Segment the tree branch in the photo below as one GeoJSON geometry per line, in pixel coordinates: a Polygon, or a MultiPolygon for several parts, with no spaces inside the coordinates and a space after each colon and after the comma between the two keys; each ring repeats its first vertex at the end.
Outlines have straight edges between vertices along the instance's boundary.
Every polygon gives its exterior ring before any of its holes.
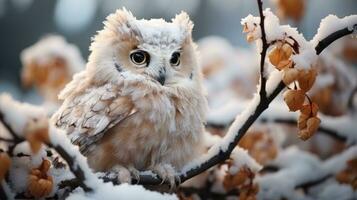
{"type": "MultiPolygon", "coordinates": [[[[324,127],[320,125],[317,132],[319,132],[327,135],[337,140],[344,142],[348,139],[345,137],[339,134],[338,135],[338,130],[334,130],[326,127],[324,127]]],[[[296,125],[297,123],[298,122],[294,119],[284,119],[276,118],[278,119],[270,120],[263,119],[260,121],[265,122],[272,122],[276,123],[287,124],[296,125]]]]}
{"type": "MultiPolygon", "coordinates": [[[[347,26],[346,28],[339,30],[331,34],[319,42],[315,48],[316,52],[317,56],[318,55],[326,48],[332,43],[338,39],[342,37],[350,34],[353,33],[353,29],[349,30],[349,29],[347,26]]],[[[356,23],[354,26],[355,28],[357,25],[356,23]]]]}
{"type": "Polygon", "coordinates": [[[259,94],[261,98],[261,101],[265,101],[266,99],[266,83],[265,70],[264,70],[266,54],[268,47],[269,49],[269,45],[267,42],[264,21],[265,23],[265,17],[263,13],[263,5],[262,0],[257,0],[258,8],[259,9],[260,21],[261,35],[262,35],[261,39],[262,43],[262,50],[260,54],[261,55],[260,60],[260,89],[259,94]]]}
{"type": "MultiPolygon", "coordinates": [[[[46,145],[51,148],[55,149],[58,154],[66,161],[72,173],[75,175],[78,182],[77,186],[79,186],[83,188],[83,190],[88,191],[86,192],[93,190],[85,184],[85,178],[83,170],[77,165],[76,166],[75,161],[72,157],[62,146],[58,145],[54,145],[51,143],[47,143],[46,145]]],[[[10,156],[14,156],[13,154],[13,150],[16,146],[17,144],[22,142],[26,140],[24,139],[19,137],[9,124],[4,120],[4,115],[0,110],[0,121],[9,132],[12,135],[14,143],[10,146],[9,147],[9,152],[10,156]]]]}
{"type": "MultiPolygon", "coordinates": [[[[197,175],[202,173],[212,167],[218,164],[223,162],[228,159],[231,153],[241,139],[249,128],[268,107],[269,105],[275,98],[285,87],[284,83],[281,81],[269,96],[263,96],[266,94],[266,90],[258,92],[261,98],[259,102],[256,106],[253,113],[247,118],[243,121],[237,133],[233,139],[225,150],[221,149],[216,155],[213,155],[204,161],[198,166],[185,171],[178,174],[179,179],[175,180],[177,184],[182,183],[191,178],[197,175]]],[[[353,33],[346,28],[344,28],[333,33],[328,36],[320,41],[315,48],[317,56],[327,47],[334,41],[342,37],[351,33],[353,33]]],[[[132,183],[146,185],[151,185],[168,184],[167,180],[163,182],[161,178],[145,175],[140,175],[139,181],[134,178],[132,179],[132,183]]],[[[117,177],[111,175],[110,177],[108,176],[102,178],[106,181],[110,181],[118,184],[117,177]]],[[[261,58],[261,64],[265,59],[265,54],[263,54],[261,58]]],[[[261,7],[261,2],[262,1],[258,0],[258,6],[261,7]]],[[[263,81],[262,81],[261,87],[262,89],[264,85],[263,81]]],[[[227,140],[229,138],[224,137],[223,140],[227,140]]],[[[263,71],[261,67],[261,76],[264,71],[263,71]]],[[[264,19],[261,23],[263,25],[264,23],[264,19]]],[[[263,36],[263,30],[262,33],[263,36]]]]}

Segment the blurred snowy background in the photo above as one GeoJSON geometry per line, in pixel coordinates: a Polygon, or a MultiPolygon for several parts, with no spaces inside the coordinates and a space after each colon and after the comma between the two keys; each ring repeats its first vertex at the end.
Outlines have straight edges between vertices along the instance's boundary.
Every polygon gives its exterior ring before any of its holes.
{"type": "MultiPolygon", "coordinates": [[[[123,6],[130,10],[139,18],[145,18],[162,17],[169,20],[182,10],[189,13],[195,24],[194,37],[196,41],[205,37],[213,35],[221,36],[236,47],[251,48],[252,46],[247,43],[242,33],[242,28],[239,20],[250,13],[257,14],[256,2],[249,0],[176,0],[172,1],[164,0],[70,0],[0,0],[0,55],[1,59],[0,68],[0,92],[9,91],[18,99],[25,99],[33,103],[38,103],[42,100],[30,90],[21,90],[20,71],[21,67],[20,54],[23,49],[32,45],[45,35],[55,33],[64,36],[68,42],[78,46],[85,61],[87,57],[90,40],[96,31],[102,28],[102,22],[108,14],[123,6]]],[[[334,14],[341,17],[352,14],[357,11],[357,0],[343,0],[343,4],[340,0],[306,0],[305,13],[299,23],[288,20],[284,22],[297,26],[307,39],[311,39],[319,25],[321,19],[329,14],[334,14]]],[[[270,7],[276,11],[272,1],[264,1],[266,7],[270,7]]]]}

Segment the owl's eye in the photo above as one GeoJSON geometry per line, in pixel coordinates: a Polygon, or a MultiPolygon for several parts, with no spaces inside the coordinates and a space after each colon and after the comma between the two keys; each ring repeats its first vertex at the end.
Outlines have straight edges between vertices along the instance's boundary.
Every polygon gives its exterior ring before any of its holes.
{"type": "Polygon", "coordinates": [[[178,66],[180,63],[180,52],[174,52],[171,57],[170,61],[171,65],[176,66],[178,66]]]}
{"type": "Polygon", "coordinates": [[[147,52],[140,50],[135,50],[130,54],[130,58],[133,63],[140,66],[146,65],[147,66],[149,62],[149,56],[147,52]]]}

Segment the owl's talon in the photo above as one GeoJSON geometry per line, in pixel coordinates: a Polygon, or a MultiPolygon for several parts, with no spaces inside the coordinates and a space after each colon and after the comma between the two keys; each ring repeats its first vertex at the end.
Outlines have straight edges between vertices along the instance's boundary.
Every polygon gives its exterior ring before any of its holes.
{"type": "Polygon", "coordinates": [[[140,173],[137,169],[132,166],[130,166],[129,168],[128,166],[128,170],[130,171],[131,176],[135,178],[137,181],[138,184],[140,181],[140,173]]]}
{"type": "Polygon", "coordinates": [[[122,166],[116,166],[112,168],[113,171],[117,173],[118,173],[118,182],[121,183],[127,183],[131,184],[131,172],[126,168],[122,166]]]}
{"type": "Polygon", "coordinates": [[[176,180],[177,180],[181,179],[177,176],[175,169],[171,165],[167,164],[163,164],[159,165],[156,165],[153,170],[162,180],[163,181],[159,184],[163,184],[166,181],[168,181],[171,190],[177,187],[180,184],[176,184],[176,180]]]}

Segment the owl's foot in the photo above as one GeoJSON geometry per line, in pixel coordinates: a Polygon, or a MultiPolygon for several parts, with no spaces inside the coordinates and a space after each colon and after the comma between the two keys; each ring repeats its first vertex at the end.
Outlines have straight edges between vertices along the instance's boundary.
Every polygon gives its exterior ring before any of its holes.
{"type": "Polygon", "coordinates": [[[129,169],[126,168],[120,165],[118,165],[112,168],[112,169],[114,172],[118,173],[118,181],[121,183],[128,183],[130,184],[132,179],[131,178],[131,174],[129,170],[129,169]]]}
{"type": "Polygon", "coordinates": [[[129,165],[128,169],[132,177],[133,177],[138,181],[136,182],[140,182],[140,171],[135,168],[136,167],[130,166],[129,165]]]}
{"type": "Polygon", "coordinates": [[[170,189],[174,189],[175,188],[179,185],[180,181],[179,181],[180,179],[175,170],[173,166],[169,164],[159,164],[155,166],[154,165],[153,171],[162,179],[162,183],[165,183],[163,182],[168,181],[170,186],[170,189]],[[178,179],[178,184],[177,182],[178,179]]]}

